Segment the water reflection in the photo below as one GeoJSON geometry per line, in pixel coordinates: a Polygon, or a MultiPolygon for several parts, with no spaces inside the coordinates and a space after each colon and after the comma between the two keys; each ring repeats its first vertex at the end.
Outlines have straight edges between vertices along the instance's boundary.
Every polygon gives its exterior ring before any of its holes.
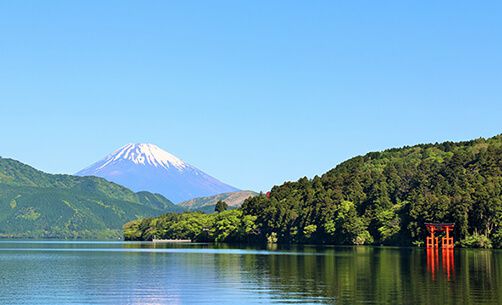
{"type": "Polygon", "coordinates": [[[456,249],[433,249],[374,247],[277,247],[238,245],[122,243],[16,243],[0,242],[0,304],[52,304],[71,303],[94,304],[238,304],[302,303],[343,304],[371,303],[376,304],[500,304],[502,281],[502,251],[492,251],[456,249]]]}
{"type": "Polygon", "coordinates": [[[442,263],[443,271],[446,275],[448,281],[452,280],[455,274],[454,259],[454,249],[452,248],[443,248],[442,251],[442,263]]]}
{"type": "Polygon", "coordinates": [[[433,281],[437,280],[436,279],[436,274],[439,269],[439,257],[441,252],[441,261],[442,263],[441,268],[444,274],[447,281],[450,281],[454,279],[455,273],[454,248],[442,248],[440,252],[437,248],[426,248],[426,253],[427,261],[426,259],[427,266],[427,270],[430,274],[433,281]]]}
{"type": "Polygon", "coordinates": [[[325,255],[311,256],[264,257],[260,267],[242,262],[247,272],[258,269],[270,271],[258,277],[257,282],[269,281],[270,288],[277,289],[280,298],[285,299],[292,295],[301,295],[308,299],[317,296],[322,296],[324,301],[334,302],[338,304],[350,304],[367,302],[399,304],[407,304],[411,302],[415,304],[500,304],[502,281],[500,267],[502,257],[500,251],[485,251],[460,249],[444,251],[417,249],[377,248],[367,247],[339,248],[315,250],[325,255]],[[499,272],[492,269],[497,268],[499,272]]]}
{"type": "Polygon", "coordinates": [[[431,275],[433,280],[436,280],[436,275],[437,269],[439,265],[439,259],[438,248],[436,247],[432,248],[428,247],[427,249],[426,247],[427,259],[427,267],[428,273],[429,271],[431,275]]]}

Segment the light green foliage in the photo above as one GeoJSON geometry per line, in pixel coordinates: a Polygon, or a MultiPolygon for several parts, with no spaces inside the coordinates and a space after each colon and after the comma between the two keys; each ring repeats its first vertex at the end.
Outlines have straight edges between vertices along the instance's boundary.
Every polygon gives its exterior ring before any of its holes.
{"type": "Polygon", "coordinates": [[[346,244],[356,244],[358,245],[367,243],[371,243],[373,240],[370,235],[367,231],[367,226],[363,218],[360,217],[356,211],[354,203],[350,201],[342,201],[338,207],[337,212],[335,219],[335,225],[338,229],[334,231],[338,231],[338,239],[339,243],[346,244]]]}
{"type": "Polygon", "coordinates": [[[272,232],[267,235],[267,243],[272,244],[277,243],[278,241],[277,234],[276,232],[272,232]]]}
{"type": "Polygon", "coordinates": [[[486,236],[475,233],[473,234],[468,236],[459,242],[462,246],[462,247],[483,248],[492,248],[492,243],[490,239],[486,236]]]}
{"type": "Polygon", "coordinates": [[[241,223],[242,212],[239,210],[233,210],[231,211],[220,212],[215,218],[215,222],[212,229],[212,233],[216,242],[221,242],[231,240],[238,240],[239,236],[237,235],[244,230],[240,229],[241,223]]]}
{"type": "Polygon", "coordinates": [[[303,234],[305,238],[309,239],[312,235],[312,234],[316,232],[317,228],[317,225],[312,224],[304,227],[303,234]]]}
{"type": "Polygon", "coordinates": [[[326,222],[325,221],[324,228],[325,232],[331,237],[335,237],[336,227],[334,220],[330,219],[326,222]]]}
{"type": "Polygon", "coordinates": [[[352,240],[352,244],[357,245],[371,244],[375,241],[374,240],[370,233],[366,230],[361,230],[361,231],[357,233],[357,234],[352,240]]]}
{"type": "Polygon", "coordinates": [[[206,214],[199,212],[195,212],[176,214],[172,213],[166,214],[156,218],[150,218],[135,220],[124,225],[124,236],[126,240],[150,240],[154,238],[169,239],[190,239],[194,241],[208,241],[223,242],[238,241],[254,234],[256,227],[254,223],[254,217],[243,217],[241,210],[229,210],[215,214],[206,214]]]}
{"type": "Polygon", "coordinates": [[[400,206],[396,205],[390,209],[381,210],[376,214],[376,218],[378,222],[378,226],[379,238],[380,242],[385,243],[392,243],[393,241],[398,235],[401,229],[400,224],[400,219],[398,213],[400,206]]]}

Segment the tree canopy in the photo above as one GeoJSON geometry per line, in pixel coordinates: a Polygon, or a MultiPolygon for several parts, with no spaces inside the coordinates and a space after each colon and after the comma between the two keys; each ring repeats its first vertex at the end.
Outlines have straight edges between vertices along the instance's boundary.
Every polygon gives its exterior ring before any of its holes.
{"type": "Polygon", "coordinates": [[[226,202],[219,200],[216,204],[215,208],[215,212],[219,213],[224,211],[228,209],[228,204],[226,202]]]}
{"type": "MultiPolygon", "coordinates": [[[[262,195],[247,199],[240,210],[233,212],[232,217],[238,217],[240,222],[236,219],[226,221],[242,226],[245,218],[248,223],[248,232],[241,227],[238,235],[220,235],[222,241],[254,241],[290,243],[354,244],[419,245],[424,241],[426,233],[425,222],[455,222],[454,236],[465,246],[502,247],[502,135],[488,139],[479,139],[463,142],[449,142],[419,145],[370,153],[347,160],[321,176],[317,176],[312,179],[302,178],[295,182],[288,182],[272,188],[269,196],[262,195]]],[[[225,212],[211,218],[231,216],[225,212]]]]}

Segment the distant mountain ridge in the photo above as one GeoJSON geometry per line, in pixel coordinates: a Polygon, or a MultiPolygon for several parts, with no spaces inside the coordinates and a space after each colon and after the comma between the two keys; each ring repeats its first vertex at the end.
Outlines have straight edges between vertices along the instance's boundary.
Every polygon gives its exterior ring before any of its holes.
{"type": "Polygon", "coordinates": [[[233,192],[220,194],[211,196],[196,198],[180,203],[179,206],[183,207],[191,211],[202,211],[208,213],[214,212],[216,204],[219,200],[226,202],[230,208],[235,208],[240,207],[245,200],[251,197],[257,196],[258,193],[251,191],[239,191],[237,192],[233,192]]]}
{"type": "Polygon", "coordinates": [[[67,175],[54,175],[45,173],[13,159],[0,158],[0,237],[33,238],[86,238],[90,239],[119,238],[122,226],[126,221],[139,217],[145,217],[159,215],[163,213],[183,210],[161,195],[144,192],[135,193],[124,187],[97,177],[82,177],[67,175]]]}
{"type": "Polygon", "coordinates": [[[239,191],[238,189],[220,181],[153,144],[143,144],[127,144],[107,156],[103,159],[76,173],[79,176],[97,176],[125,186],[135,191],[147,191],[161,194],[173,202],[177,203],[199,197],[210,196],[222,193],[239,191]]]}

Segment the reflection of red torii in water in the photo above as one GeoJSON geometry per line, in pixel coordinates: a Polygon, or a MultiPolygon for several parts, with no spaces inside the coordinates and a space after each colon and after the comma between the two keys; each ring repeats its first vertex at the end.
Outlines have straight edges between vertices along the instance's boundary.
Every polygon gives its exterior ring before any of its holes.
{"type": "Polygon", "coordinates": [[[454,244],[453,237],[450,237],[450,233],[454,227],[454,223],[425,223],[426,227],[430,234],[430,236],[426,237],[426,248],[439,248],[438,237],[435,237],[435,232],[445,231],[446,236],[441,239],[442,248],[453,248],[454,244]]]}
{"type": "Polygon", "coordinates": [[[429,231],[430,235],[426,237],[427,257],[427,267],[434,281],[436,277],[436,270],[439,266],[439,262],[438,247],[439,249],[438,237],[435,237],[435,232],[445,232],[445,237],[442,237],[441,243],[442,245],[442,256],[443,270],[450,281],[452,274],[454,277],[454,257],[453,252],[454,244],[453,237],[450,237],[450,233],[454,227],[454,223],[426,223],[427,230],[429,231]]]}

